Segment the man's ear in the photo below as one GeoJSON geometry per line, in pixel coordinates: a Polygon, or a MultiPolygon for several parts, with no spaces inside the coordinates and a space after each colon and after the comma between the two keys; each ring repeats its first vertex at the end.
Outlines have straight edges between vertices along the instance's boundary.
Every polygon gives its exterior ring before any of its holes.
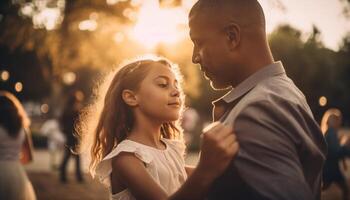
{"type": "Polygon", "coordinates": [[[241,37],[241,30],[238,24],[231,22],[226,26],[225,31],[229,44],[229,49],[232,50],[236,48],[239,45],[241,37]]]}
{"type": "Polygon", "coordinates": [[[133,107],[138,105],[137,99],[135,93],[131,90],[126,89],[122,91],[122,98],[124,102],[128,105],[133,107]]]}

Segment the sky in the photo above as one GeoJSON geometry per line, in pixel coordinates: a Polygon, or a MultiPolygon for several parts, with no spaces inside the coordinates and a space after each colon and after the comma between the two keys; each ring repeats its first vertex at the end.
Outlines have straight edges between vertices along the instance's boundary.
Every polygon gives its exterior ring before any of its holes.
{"type": "Polygon", "coordinates": [[[334,50],[338,50],[343,37],[348,33],[350,33],[350,17],[348,20],[343,14],[344,3],[339,0],[279,0],[285,9],[286,10],[276,9],[276,5],[279,5],[278,0],[263,0],[259,0],[264,10],[267,24],[267,31],[270,32],[274,30],[278,24],[287,23],[300,30],[307,35],[312,32],[313,23],[321,32],[321,39],[325,46],[334,50]]]}

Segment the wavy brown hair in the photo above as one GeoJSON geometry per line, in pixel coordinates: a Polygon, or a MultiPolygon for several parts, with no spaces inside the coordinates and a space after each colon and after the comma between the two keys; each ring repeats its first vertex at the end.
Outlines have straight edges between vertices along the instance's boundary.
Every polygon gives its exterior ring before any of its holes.
{"type": "Polygon", "coordinates": [[[19,133],[22,128],[27,129],[29,128],[30,122],[30,121],[22,105],[19,101],[14,95],[9,92],[0,90],[0,126],[4,127],[8,132],[9,136],[14,138],[17,137],[19,133]]]}
{"type": "MultiPolygon", "coordinates": [[[[174,73],[179,82],[182,80],[178,67],[167,60],[163,58],[154,58],[152,59],[144,59],[131,62],[118,68],[115,72],[110,74],[103,83],[95,91],[95,99],[93,103],[82,112],[77,128],[81,138],[80,151],[86,150],[90,151],[90,164],[89,166],[90,172],[94,177],[97,164],[121,142],[127,137],[134,124],[134,119],[131,108],[123,101],[122,96],[123,90],[127,89],[135,91],[139,89],[140,84],[149,71],[153,63],[160,63],[170,67],[174,73]]],[[[183,140],[182,135],[182,130],[180,126],[179,120],[165,123],[162,124],[161,133],[161,137],[169,139],[176,139],[183,140]]],[[[185,98],[181,89],[181,98],[185,98]]]]}

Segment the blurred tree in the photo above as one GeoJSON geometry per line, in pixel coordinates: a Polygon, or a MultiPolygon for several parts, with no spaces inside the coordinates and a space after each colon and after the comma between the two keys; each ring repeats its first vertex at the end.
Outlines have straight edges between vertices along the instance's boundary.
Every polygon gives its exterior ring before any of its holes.
{"type": "Polygon", "coordinates": [[[19,6],[11,3],[11,1],[1,1],[0,6],[0,71],[4,70],[8,71],[10,75],[8,80],[0,83],[0,89],[4,89],[13,92],[21,99],[30,99],[37,100],[49,94],[50,90],[50,66],[46,56],[39,60],[37,52],[33,49],[33,43],[26,39],[28,35],[33,35],[33,42],[45,34],[45,31],[38,31],[36,35],[33,34],[34,29],[30,21],[22,18],[18,15],[19,6]],[[22,90],[18,92],[14,89],[17,82],[22,83],[22,90]]]}
{"type": "Polygon", "coordinates": [[[50,74],[48,67],[40,67],[44,64],[39,62],[34,51],[21,51],[17,49],[9,53],[10,51],[4,47],[0,47],[0,72],[6,70],[9,74],[8,80],[4,81],[0,81],[0,89],[9,91],[15,94],[19,98],[25,100],[40,100],[44,96],[49,95],[50,91],[50,74]],[[23,85],[21,90],[20,88],[15,89],[16,83],[23,85]]]}
{"type": "MultiPolygon", "coordinates": [[[[21,95],[27,99],[40,99],[50,94],[50,89],[59,90],[53,93],[60,93],[60,89],[57,89],[61,83],[62,75],[68,71],[73,71],[85,67],[98,69],[100,70],[109,68],[123,57],[131,48],[122,48],[115,42],[117,34],[126,30],[125,24],[129,23],[133,20],[132,15],[133,10],[137,9],[136,4],[132,7],[129,2],[122,2],[115,4],[111,1],[94,0],[86,1],[82,0],[78,1],[50,0],[46,1],[34,0],[30,1],[20,0],[6,0],[0,2],[0,45],[2,52],[0,59],[1,68],[8,68],[11,73],[11,80],[20,77],[22,79],[29,80],[38,77],[35,81],[30,81],[30,84],[25,84],[23,91],[21,95]]],[[[5,89],[12,86],[8,82],[6,88],[4,84],[1,84],[1,88],[5,89]]],[[[119,34],[119,41],[123,39],[123,35],[119,34]]]]}
{"type": "Polygon", "coordinates": [[[350,78],[349,80],[350,74],[350,32],[344,37],[339,51],[336,59],[337,63],[340,67],[340,69],[337,74],[337,88],[339,99],[339,103],[337,106],[343,111],[344,119],[345,117],[345,122],[349,127],[350,123],[350,92],[349,94],[350,88],[350,78]]]}
{"type": "Polygon", "coordinates": [[[282,25],[275,30],[270,36],[269,41],[270,41],[271,49],[276,60],[282,60],[286,69],[287,74],[291,77],[296,84],[305,94],[310,106],[314,113],[317,120],[319,121],[325,109],[326,108],[319,105],[319,101],[320,97],[325,96],[328,100],[328,106],[339,105],[340,103],[338,97],[340,93],[344,93],[345,91],[338,88],[338,78],[337,78],[340,67],[337,63],[337,53],[329,49],[325,48],[320,40],[320,31],[314,26],[313,31],[304,42],[304,40],[300,31],[288,25],[282,25]]]}

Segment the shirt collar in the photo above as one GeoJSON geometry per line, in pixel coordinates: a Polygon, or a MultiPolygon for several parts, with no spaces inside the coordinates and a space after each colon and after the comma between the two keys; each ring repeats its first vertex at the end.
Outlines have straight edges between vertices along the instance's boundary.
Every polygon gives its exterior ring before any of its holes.
{"type": "Polygon", "coordinates": [[[253,74],[246,79],[242,82],[235,88],[234,88],[226,94],[220,98],[214,101],[213,104],[215,104],[220,101],[225,101],[226,103],[230,103],[237,99],[245,94],[253,88],[260,82],[265,79],[269,77],[276,76],[281,74],[285,74],[285,71],[283,66],[281,62],[279,61],[278,61],[264,67],[253,74]]]}

